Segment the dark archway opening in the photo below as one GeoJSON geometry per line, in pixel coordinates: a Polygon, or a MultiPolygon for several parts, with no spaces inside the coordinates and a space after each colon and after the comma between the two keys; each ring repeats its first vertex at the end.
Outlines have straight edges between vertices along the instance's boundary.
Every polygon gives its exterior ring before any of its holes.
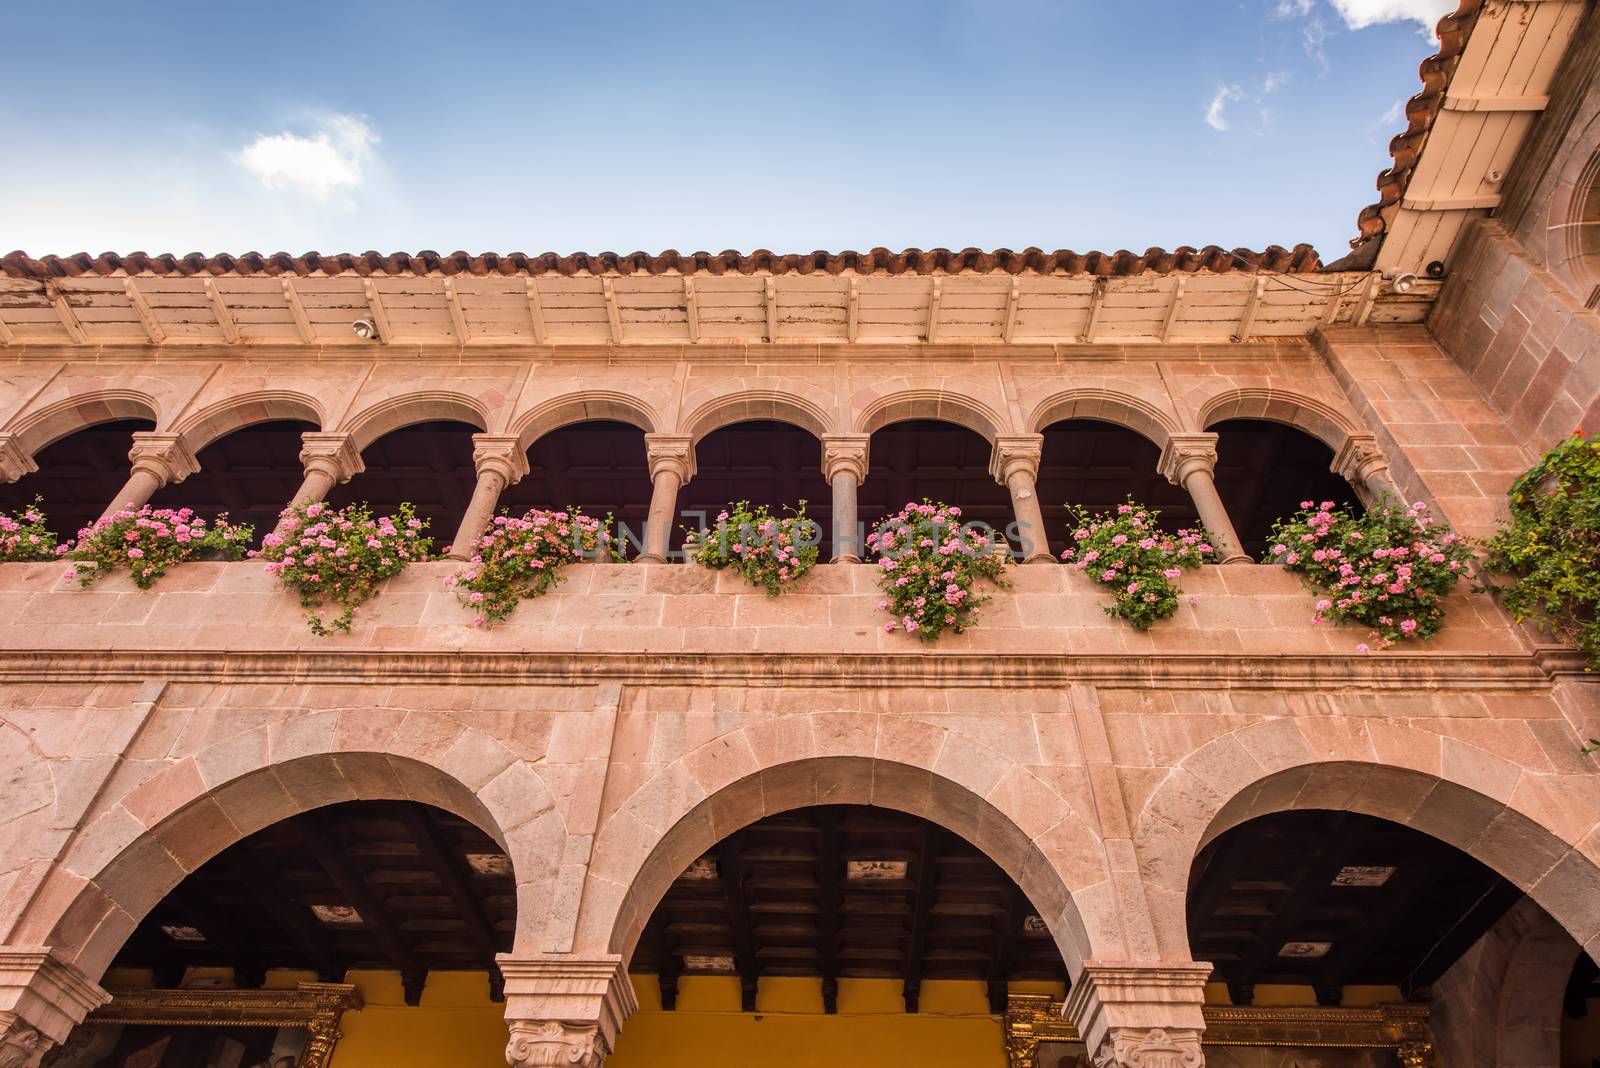
{"type": "Polygon", "coordinates": [[[328,493],[328,502],[337,508],[364,501],[370,505],[374,515],[393,514],[402,502],[414,504],[417,517],[426,521],[436,551],[442,551],[454,537],[476,486],[472,436],[478,428],[458,421],[428,421],[394,430],[373,442],[361,453],[365,471],[328,493]]]}
{"type": "Polygon", "coordinates": [[[754,505],[765,504],[774,514],[785,515],[784,506],[806,501],[806,514],[819,524],[822,539],[819,549],[819,561],[826,562],[831,554],[831,489],[821,471],[821,443],[812,433],[790,424],[771,420],[753,420],[727,425],[708,434],[695,444],[696,474],[679,492],[678,514],[671,543],[673,548],[681,548],[686,527],[699,527],[700,519],[691,513],[705,512],[707,524],[713,523],[718,512],[731,501],[747,500],[754,505]]]}
{"type": "Polygon", "coordinates": [[[1172,531],[1196,524],[1197,516],[1191,499],[1183,488],[1173,485],[1159,473],[1161,449],[1142,434],[1113,423],[1088,419],[1058,421],[1045,429],[1037,490],[1054,551],[1065,549],[1065,504],[1082,505],[1094,513],[1110,512],[1130,498],[1159,511],[1161,528],[1172,531]]]}
{"type": "Polygon", "coordinates": [[[986,523],[1001,535],[1015,521],[1008,491],[995,480],[989,469],[993,449],[989,441],[974,431],[950,422],[918,419],[894,423],[872,434],[869,453],[870,469],[859,490],[858,512],[869,533],[887,516],[925,497],[961,508],[965,521],[986,523]]]}
{"type": "Polygon", "coordinates": [[[1217,490],[1246,552],[1258,560],[1264,560],[1274,522],[1294,514],[1305,499],[1318,503],[1329,500],[1359,515],[1364,511],[1351,485],[1329,469],[1335,455],[1325,443],[1294,427],[1269,421],[1240,419],[1216,423],[1208,429],[1218,434],[1215,479],[1217,490]]]}
{"type": "Polygon", "coordinates": [[[977,979],[987,983],[991,1011],[1004,1012],[1007,982],[1016,979],[1068,980],[1065,967],[1052,936],[1015,883],[989,857],[956,834],[919,817],[875,806],[835,805],[799,809],[764,818],[728,837],[692,864],[672,884],[647,923],[632,962],[633,970],[658,975],[664,1009],[674,1009],[680,975],[735,975],[740,979],[742,1011],[754,1011],[758,981],[764,976],[819,977],[825,1012],[835,1012],[838,981],[843,977],[900,979],[906,1011],[915,1013],[924,979],[977,979]]]}
{"type": "Polygon", "coordinates": [[[299,458],[303,432],[317,430],[314,423],[283,419],[240,428],[208,444],[195,455],[200,470],[181,483],[164,486],[151,497],[152,506],[172,508],[188,507],[207,520],[225,512],[233,523],[254,525],[256,544],[275,527],[281,512],[301,485],[305,473],[299,458]]]}
{"type": "Polygon", "coordinates": [[[38,470],[13,483],[0,484],[0,509],[13,515],[41,496],[49,529],[63,542],[75,539],[79,531],[96,520],[126,483],[131,470],[130,453],[133,432],[154,430],[153,421],[130,419],[103,423],[76,431],[41,449],[34,457],[38,470]]]}
{"type": "Polygon", "coordinates": [[[469,822],[437,808],[409,801],[354,801],[307,812],[268,827],[229,847],[190,875],[145,916],[113,962],[113,967],[151,969],[159,987],[177,987],[189,968],[232,968],[238,986],[257,987],[268,969],[310,970],[326,981],[341,981],[348,970],[368,968],[399,971],[409,1004],[416,1004],[429,971],[487,971],[493,995],[499,999],[500,981],[494,955],[511,949],[515,931],[516,887],[509,859],[491,837],[469,822]]]}
{"type": "MultiPolygon", "coordinates": [[[[532,509],[558,510],[569,507],[579,507],[585,514],[600,520],[611,514],[619,531],[624,525],[640,539],[652,492],[644,430],[619,421],[596,420],[563,426],[540,437],[528,449],[529,474],[502,493],[499,509],[517,517],[532,509]]],[[[629,556],[638,554],[637,546],[622,541],[629,556]]]]}

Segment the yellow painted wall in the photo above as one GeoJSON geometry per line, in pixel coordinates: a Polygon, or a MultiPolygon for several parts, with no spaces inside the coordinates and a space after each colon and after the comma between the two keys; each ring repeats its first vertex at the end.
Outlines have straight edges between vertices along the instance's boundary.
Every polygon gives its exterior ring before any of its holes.
{"type": "Polygon", "coordinates": [[[342,1024],[343,1036],[335,1050],[331,1068],[504,1068],[507,1036],[503,1005],[490,1001],[486,973],[430,973],[419,1006],[405,1006],[398,972],[352,972],[345,977],[361,991],[366,1006],[362,1010],[345,1014],[342,1024]]]}

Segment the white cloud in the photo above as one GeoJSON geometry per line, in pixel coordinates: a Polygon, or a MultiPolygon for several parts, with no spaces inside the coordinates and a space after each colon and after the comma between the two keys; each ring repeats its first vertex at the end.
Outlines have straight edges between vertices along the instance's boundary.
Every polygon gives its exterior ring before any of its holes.
{"type": "Polygon", "coordinates": [[[1331,71],[1331,65],[1326,55],[1325,42],[1333,34],[1319,15],[1311,18],[1302,29],[1302,46],[1308,57],[1326,74],[1331,71]]]}
{"type": "Polygon", "coordinates": [[[1224,113],[1228,103],[1243,99],[1244,94],[1238,87],[1224,84],[1219,86],[1215,94],[1206,109],[1204,120],[1208,126],[1218,131],[1225,131],[1230,128],[1224,113]]]}
{"type": "Polygon", "coordinates": [[[1411,21],[1418,23],[1424,33],[1431,37],[1440,18],[1457,9],[1457,0],[1329,0],[1350,29],[1355,30],[1382,23],[1411,21]]]}
{"type": "Polygon", "coordinates": [[[1405,100],[1397,100],[1377,119],[1377,125],[1387,128],[1394,127],[1400,123],[1404,114],[1405,100]]]}
{"type": "Polygon", "coordinates": [[[1274,93],[1290,81],[1290,75],[1286,72],[1269,72],[1263,79],[1261,85],[1261,95],[1265,96],[1274,93]]]}
{"type": "Polygon", "coordinates": [[[286,131],[273,134],[260,134],[235,155],[234,159],[269,189],[291,189],[319,201],[327,201],[337,192],[362,185],[366,165],[371,162],[378,135],[361,116],[334,114],[317,118],[310,137],[286,131]]]}
{"type": "Polygon", "coordinates": [[[1315,0],[1278,0],[1275,11],[1278,18],[1304,17],[1310,13],[1314,5],[1315,0]]]}

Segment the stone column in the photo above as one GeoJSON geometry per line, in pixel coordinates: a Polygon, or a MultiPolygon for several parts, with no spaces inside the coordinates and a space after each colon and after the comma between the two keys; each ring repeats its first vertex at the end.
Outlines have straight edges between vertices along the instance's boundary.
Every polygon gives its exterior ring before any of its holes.
{"type": "Polygon", "coordinates": [[[858,487],[869,471],[868,451],[870,435],[824,435],[822,439],[822,472],[832,488],[833,562],[861,563],[863,547],[858,510],[858,487]]]}
{"type": "Polygon", "coordinates": [[[473,495],[451,544],[449,558],[463,560],[473,557],[478,542],[491,521],[500,495],[507,486],[513,485],[528,473],[529,467],[525,449],[520,446],[519,437],[512,435],[473,434],[474,462],[477,478],[473,495]]]}
{"type": "Polygon", "coordinates": [[[1251,562],[1251,558],[1242,551],[1239,539],[1215,486],[1213,474],[1217,459],[1216,444],[1218,437],[1215,433],[1172,434],[1162,453],[1159,465],[1160,473],[1172,483],[1184,487],[1192,498],[1202,522],[1211,535],[1217,561],[1224,564],[1251,562]]]}
{"type": "Polygon", "coordinates": [[[200,469],[188,447],[176,433],[134,432],[130,455],[132,467],[129,479],[104,512],[102,518],[109,517],[121,511],[136,511],[147,503],[156,490],[168,484],[179,483],[200,469]]]}
{"type": "Polygon", "coordinates": [[[1048,543],[1041,509],[1036,492],[1036,481],[1042,450],[1043,437],[1039,434],[1000,436],[996,438],[992,452],[990,470],[996,481],[1006,486],[1010,494],[1020,541],[1023,562],[1048,562],[1053,560],[1048,543]]]}
{"type": "Polygon", "coordinates": [[[647,453],[653,486],[652,497],[646,525],[645,552],[638,558],[642,561],[664,562],[667,558],[672,528],[676,518],[678,490],[691,479],[695,471],[694,441],[687,435],[646,434],[647,453]]]}
{"type": "Polygon", "coordinates": [[[608,955],[600,959],[579,959],[562,956],[519,957],[504,953],[496,959],[503,977],[509,1038],[505,1057],[512,1068],[572,1065],[582,1068],[599,1068],[614,1048],[615,1038],[624,1021],[637,1009],[637,1001],[620,955],[608,955]]]}
{"type": "Polygon", "coordinates": [[[75,967],[60,961],[48,947],[0,946],[0,1068],[36,1068],[45,1053],[64,1042],[71,1031],[94,1009],[110,1000],[110,995],[75,967]]]}
{"type": "Polygon", "coordinates": [[[335,485],[342,484],[363,471],[364,466],[350,434],[309,431],[302,434],[302,448],[298,456],[304,471],[303,481],[280,517],[274,532],[281,532],[288,519],[287,513],[291,508],[305,506],[323,500],[335,485]]]}
{"type": "Polygon", "coordinates": [[[1202,1050],[1204,985],[1212,970],[1210,963],[1132,963],[1087,961],[1080,976],[1074,977],[1063,1014],[1075,1024],[1096,1068],[1200,1068],[1204,1062],[1202,1050]]]}
{"type": "Polygon", "coordinates": [[[1398,503],[1405,503],[1391,475],[1387,459],[1377,445],[1375,435],[1364,433],[1349,435],[1332,462],[1330,469],[1349,483],[1364,506],[1370,508],[1386,495],[1398,503]]]}
{"type": "Polygon", "coordinates": [[[33,458],[22,449],[15,435],[10,433],[0,433],[0,482],[9,483],[17,481],[26,475],[38,471],[37,465],[33,458]]]}

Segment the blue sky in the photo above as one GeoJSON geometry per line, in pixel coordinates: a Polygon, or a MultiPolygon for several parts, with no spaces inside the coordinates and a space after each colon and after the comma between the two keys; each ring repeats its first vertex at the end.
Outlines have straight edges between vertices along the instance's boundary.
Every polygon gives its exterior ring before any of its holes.
{"type": "Polygon", "coordinates": [[[1126,248],[1314,243],[1327,260],[1342,254],[1402,120],[1399,105],[1418,89],[1417,64],[1436,47],[1426,29],[1452,0],[988,0],[482,4],[278,2],[267,4],[8,5],[0,19],[0,64],[11,90],[0,98],[0,252],[444,251],[825,250],[887,246],[1126,248]]]}

